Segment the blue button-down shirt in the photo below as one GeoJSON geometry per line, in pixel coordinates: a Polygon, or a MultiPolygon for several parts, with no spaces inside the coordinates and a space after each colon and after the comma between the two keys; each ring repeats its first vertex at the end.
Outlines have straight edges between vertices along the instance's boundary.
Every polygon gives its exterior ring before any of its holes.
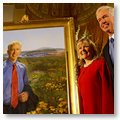
{"type": "MultiPolygon", "coordinates": [[[[3,103],[6,104],[10,104],[11,96],[11,87],[12,77],[12,73],[13,65],[14,63],[9,60],[5,60],[7,61],[4,61],[3,66],[3,103]]],[[[17,68],[18,82],[18,92],[21,93],[24,87],[24,85],[27,85],[28,83],[28,77],[27,77],[25,65],[17,61],[16,60],[16,64],[15,62],[17,68]]]]}
{"type": "Polygon", "coordinates": [[[109,39],[109,52],[113,65],[114,63],[114,35],[110,38],[109,39]]]}

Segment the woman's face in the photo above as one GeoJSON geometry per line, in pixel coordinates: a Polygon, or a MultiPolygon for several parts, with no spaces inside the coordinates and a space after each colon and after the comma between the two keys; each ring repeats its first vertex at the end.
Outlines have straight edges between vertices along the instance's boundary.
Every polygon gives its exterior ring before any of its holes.
{"type": "Polygon", "coordinates": [[[80,58],[86,60],[91,60],[92,58],[92,50],[88,41],[86,40],[82,41],[81,41],[77,43],[77,50],[80,58]]]}

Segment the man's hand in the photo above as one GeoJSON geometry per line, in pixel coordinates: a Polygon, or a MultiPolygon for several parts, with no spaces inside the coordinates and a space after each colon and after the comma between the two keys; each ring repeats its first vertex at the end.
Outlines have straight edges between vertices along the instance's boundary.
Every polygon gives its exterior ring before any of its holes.
{"type": "Polygon", "coordinates": [[[26,102],[28,99],[28,95],[29,97],[28,92],[22,92],[19,96],[19,100],[22,102],[26,102]]]}

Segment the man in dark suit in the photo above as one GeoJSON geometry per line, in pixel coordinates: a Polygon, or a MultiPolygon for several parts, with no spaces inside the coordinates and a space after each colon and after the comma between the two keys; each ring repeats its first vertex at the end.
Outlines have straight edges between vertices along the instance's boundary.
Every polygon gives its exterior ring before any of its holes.
{"type": "Polygon", "coordinates": [[[109,39],[107,43],[103,49],[103,53],[104,57],[105,58],[110,70],[112,75],[113,82],[114,84],[114,8],[109,6],[102,6],[98,8],[96,12],[96,17],[99,23],[101,29],[108,34],[109,38],[109,39]]]}

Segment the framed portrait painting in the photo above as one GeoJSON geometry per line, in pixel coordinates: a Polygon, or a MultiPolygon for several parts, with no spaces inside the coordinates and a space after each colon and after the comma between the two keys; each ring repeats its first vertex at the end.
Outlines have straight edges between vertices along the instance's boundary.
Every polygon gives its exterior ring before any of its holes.
{"type": "Polygon", "coordinates": [[[75,47],[75,37],[74,22],[73,18],[69,17],[71,18],[63,18],[53,19],[34,21],[30,21],[26,23],[4,23],[3,30],[3,53],[3,60],[6,60],[8,56],[7,53],[7,47],[8,43],[14,40],[19,40],[22,44],[22,49],[21,54],[19,58],[19,61],[25,64],[27,69],[27,72],[29,83],[35,93],[39,98],[39,103],[34,111],[31,111],[26,114],[78,114],[80,113],[79,109],[78,94],[76,82],[77,81],[76,76],[76,69],[75,64],[76,66],[75,47]]]}

